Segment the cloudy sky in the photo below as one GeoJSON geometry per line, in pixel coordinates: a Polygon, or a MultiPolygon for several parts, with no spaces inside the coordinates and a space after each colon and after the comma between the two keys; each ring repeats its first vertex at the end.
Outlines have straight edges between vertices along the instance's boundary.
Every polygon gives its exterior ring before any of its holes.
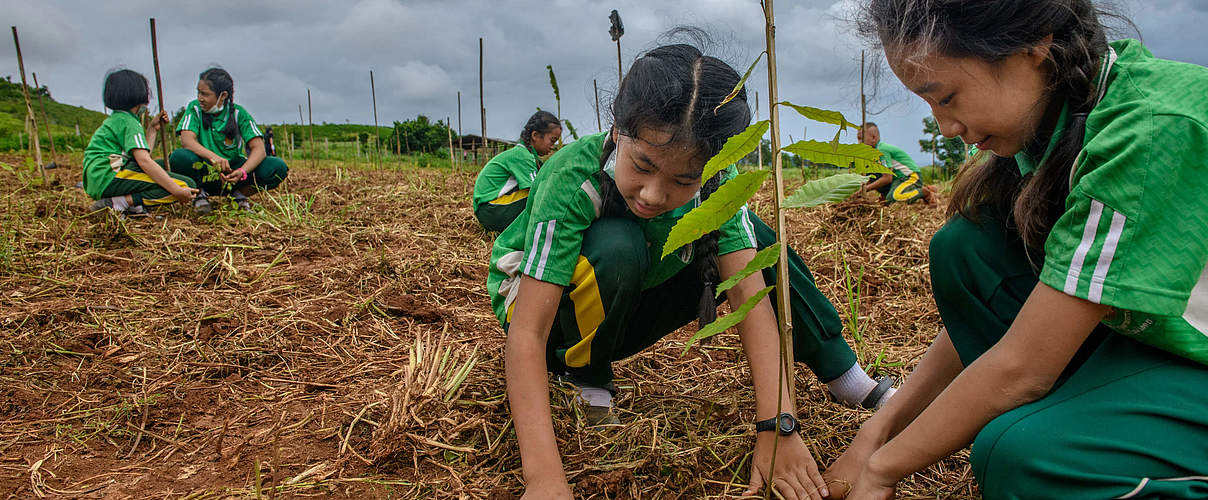
{"type": "MultiPolygon", "coordinates": [[[[298,122],[298,104],[305,104],[307,88],[311,90],[315,122],[373,123],[368,71],[374,70],[380,123],[422,115],[457,122],[457,91],[461,91],[463,133],[479,133],[478,37],[485,42],[485,100],[488,136],[514,138],[535,108],[555,110],[545,65],[554,66],[561,92],[561,112],[582,134],[597,131],[592,81],[597,81],[603,106],[617,84],[616,47],[607,34],[609,10],[619,9],[627,31],[620,44],[626,67],[641,51],[657,46],[660,35],[675,25],[695,25],[712,34],[715,44],[705,50],[743,70],[764,47],[762,13],[756,0],[616,0],[609,2],[566,0],[480,0],[234,1],[178,2],[172,1],[0,0],[7,24],[18,26],[27,73],[33,71],[59,101],[101,110],[101,82],[107,70],[122,65],[154,78],[148,18],[157,18],[160,61],[167,107],[174,110],[194,98],[197,73],[214,63],[224,66],[235,78],[236,99],[262,123],[298,122]]],[[[851,120],[859,120],[859,62],[862,45],[846,18],[856,0],[783,0],[777,4],[780,96],[793,102],[842,111],[851,120]]],[[[1159,56],[1208,66],[1208,0],[1134,0],[1117,2],[1117,9],[1130,17],[1153,52],[1159,56]]],[[[900,145],[925,162],[917,143],[928,108],[887,73],[875,86],[876,99],[870,107],[886,141],[900,145]]],[[[834,129],[784,113],[783,139],[829,138],[834,129]]],[[[0,74],[18,79],[15,50],[0,50],[0,74]]],[[[749,82],[749,91],[767,87],[762,65],[749,82]]],[[[766,118],[766,94],[761,91],[760,115],[766,118]]]]}

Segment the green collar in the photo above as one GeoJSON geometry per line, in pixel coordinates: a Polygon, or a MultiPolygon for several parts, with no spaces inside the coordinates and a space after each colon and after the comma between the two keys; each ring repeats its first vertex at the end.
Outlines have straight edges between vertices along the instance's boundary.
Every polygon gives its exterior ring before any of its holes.
{"type": "MultiPolygon", "coordinates": [[[[1037,159],[1028,154],[1026,150],[1018,152],[1014,157],[1022,175],[1026,175],[1033,172],[1047,161],[1068,125],[1070,118],[1070,104],[1068,99],[1063,105],[1056,125],[1042,156],[1037,159]]],[[[1104,97],[1109,73],[1117,58],[1117,54],[1111,46],[1103,55],[1100,69],[1094,81],[1096,96],[1095,105],[1104,97]]]]}

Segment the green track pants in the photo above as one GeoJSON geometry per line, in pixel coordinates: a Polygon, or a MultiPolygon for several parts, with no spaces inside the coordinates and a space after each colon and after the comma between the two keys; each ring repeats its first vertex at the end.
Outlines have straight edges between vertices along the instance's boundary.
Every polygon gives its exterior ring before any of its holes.
{"type": "MultiPolygon", "coordinates": [[[[149,175],[145,174],[136,162],[132,160],[126,163],[116,174],[114,179],[107,186],[101,195],[102,198],[129,195],[134,206],[143,205],[151,206],[153,205],[168,204],[178,201],[168,191],[153,180],[149,175]]],[[[186,176],[170,171],[169,175],[178,186],[193,188],[197,186],[193,180],[186,176]]],[[[156,160],[157,165],[163,166],[162,160],[156,160]]]]}
{"type": "MultiPolygon", "coordinates": [[[[181,148],[173,151],[168,159],[173,173],[181,174],[190,178],[210,195],[223,195],[228,194],[245,186],[253,185],[262,190],[268,190],[276,187],[288,176],[288,168],[284,161],[274,156],[267,156],[255,169],[248,173],[247,179],[230,184],[223,183],[220,179],[205,180],[210,175],[208,163],[190,150],[181,148]]],[[[241,159],[230,160],[230,168],[236,169],[243,165],[246,159],[241,159]]]]}
{"type": "MultiPolygon", "coordinates": [[[[986,499],[1208,498],[1208,368],[1140,343],[1099,326],[1072,361],[1054,389],[1044,398],[1009,411],[990,422],[978,435],[972,446],[971,464],[986,499]]],[[[1001,218],[985,217],[981,225],[957,215],[932,238],[930,249],[931,275],[937,306],[949,335],[963,363],[967,365],[1000,340],[1038,280],[1018,234],[1006,227],[1001,218]]],[[[1041,264],[1044,256],[1033,254],[1032,260],[1041,264]]]]}
{"type": "MultiPolygon", "coordinates": [[[[635,354],[651,346],[664,336],[697,319],[698,302],[704,287],[698,268],[692,264],[663,283],[646,290],[641,289],[642,279],[649,264],[645,238],[640,227],[632,221],[619,218],[598,219],[586,232],[579,260],[570,284],[564,291],[547,346],[547,362],[551,371],[565,371],[586,384],[604,386],[613,379],[612,362],[635,354]]],[[[855,364],[856,357],[841,335],[842,324],[834,307],[818,290],[808,269],[798,255],[789,249],[791,301],[795,360],[806,363],[823,382],[835,379],[855,364]]],[[[757,217],[752,216],[758,247],[763,248],[775,241],[775,233],[757,217]]],[[[775,270],[766,268],[763,273],[766,283],[775,283],[775,270]]]]}

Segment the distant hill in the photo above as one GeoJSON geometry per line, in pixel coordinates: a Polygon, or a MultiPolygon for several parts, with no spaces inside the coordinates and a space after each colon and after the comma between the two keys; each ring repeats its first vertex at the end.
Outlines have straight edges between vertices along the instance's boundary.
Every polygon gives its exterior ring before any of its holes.
{"type": "MultiPolygon", "coordinates": [[[[72,149],[81,150],[87,143],[93,131],[98,128],[107,116],[103,113],[85,108],[56,102],[51,96],[48,88],[44,86],[38,89],[30,88],[31,104],[39,124],[39,131],[42,141],[48,140],[37,97],[41,94],[57,145],[65,151],[72,149]],[[81,136],[76,138],[76,127],[78,123],[81,136]]],[[[11,75],[0,79],[0,150],[19,150],[21,141],[29,141],[28,135],[19,140],[18,134],[24,134],[26,109],[19,80],[13,83],[11,75]]]]}

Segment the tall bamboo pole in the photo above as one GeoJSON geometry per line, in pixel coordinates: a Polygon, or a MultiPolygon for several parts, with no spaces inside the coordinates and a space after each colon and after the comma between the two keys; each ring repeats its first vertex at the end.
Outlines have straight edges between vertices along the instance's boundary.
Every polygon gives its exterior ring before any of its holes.
{"type": "MultiPolygon", "coordinates": [[[[762,169],[763,164],[762,163],[762,137],[761,137],[757,146],[757,160],[759,168],[762,169]]],[[[756,113],[755,121],[757,122],[760,120],[759,115],[759,95],[757,90],[755,93],[755,115],[756,113]]]]}
{"type": "MultiPolygon", "coordinates": [[[[165,111],[163,95],[161,74],[158,61],[157,39],[156,22],[154,18],[150,18],[150,29],[156,85],[156,92],[158,100],[158,105],[161,112],[165,111]]],[[[168,131],[169,123],[164,123],[156,137],[160,142],[164,160],[164,169],[170,172],[168,137],[168,131]]]]}
{"type": "Polygon", "coordinates": [[[484,64],[484,59],[483,38],[480,37],[479,41],[480,49],[479,79],[480,95],[481,132],[482,146],[485,149],[487,145],[486,122],[485,102],[484,93],[483,76],[484,72],[483,68],[484,64]]]}
{"type": "Polygon", "coordinates": [[[866,117],[866,105],[865,82],[865,51],[861,51],[860,85],[860,94],[861,116],[861,120],[860,125],[862,134],[864,125],[867,122],[866,117]]]}
{"type": "Polygon", "coordinates": [[[44,166],[42,160],[40,145],[37,128],[37,122],[33,118],[34,114],[29,95],[26,81],[22,55],[19,43],[18,32],[16,26],[11,26],[12,32],[18,60],[22,83],[22,91],[27,111],[26,115],[33,123],[30,146],[33,150],[35,157],[43,182],[47,179],[44,166]]]}
{"type": "Polygon", "coordinates": [[[453,145],[451,131],[451,118],[447,116],[446,121],[446,127],[448,139],[451,167],[456,168],[456,164],[454,158],[453,149],[453,145]]]}
{"type": "Polygon", "coordinates": [[[593,78],[593,90],[595,97],[595,108],[597,121],[598,131],[602,131],[602,126],[599,101],[597,81],[593,78]]]}
{"type": "Polygon", "coordinates": [[[40,91],[40,86],[35,72],[31,72],[37,93],[40,107],[43,117],[43,122],[48,132],[48,136],[51,150],[51,161],[47,166],[47,168],[52,168],[57,166],[57,151],[53,137],[53,133],[46,109],[45,104],[40,91]]]}
{"type": "MultiPolygon", "coordinates": [[[[765,37],[767,53],[769,112],[771,135],[771,163],[773,170],[775,189],[774,201],[776,229],[778,241],[784,242],[786,231],[784,211],[784,182],[782,168],[782,156],[780,150],[780,130],[779,126],[777,72],[775,43],[774,0],[763,0],[765,23],[765,37]]],[[[795,399],[793,365],[789,356],[791,347],[789,334],[792,328],[789,301],[789,274],[787,250],[787,244],[781,244],[777,266],[776,300],[778,305],[779,347],[780,368],[778,380],[777,415],[782,411],[784,391],[779,389],[787,382],[790,405],[795,399]]],[[[767,498],[771,499],[775,476],[775,462],[779,440],[775,440],[768,478],[767,498]]]]}
{"type": "Polygon", "coordinates": [[[309,118],[309,124],[308,128],[309,132],[310,149],[311,157],[311,164],[312,168],[317,168],[317,157],[315,153],[315,148],[313,132],[313,111],[310,88],[307,88],[307,110],[309,118]]]}
{"type": "Polygon", "coordinates": [[[370,69],[371,95],[373,103],[373,107],[375,138],[375,145],[377,157],[377,167],[379,170],[382,168],[381,161],[380,134],[380,130],[378,124],[378,119],[376,105],[376,98],[374,80],[373,71],[370,69]]]}
{"type": "Polygon", "coordinates": [[[464,145],[462,135],[462,118],[461,97],[461,93],[459,90],[457,93],[458,125],[458,145],[459,151],[464,151],[464,145]]]}

